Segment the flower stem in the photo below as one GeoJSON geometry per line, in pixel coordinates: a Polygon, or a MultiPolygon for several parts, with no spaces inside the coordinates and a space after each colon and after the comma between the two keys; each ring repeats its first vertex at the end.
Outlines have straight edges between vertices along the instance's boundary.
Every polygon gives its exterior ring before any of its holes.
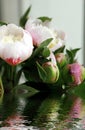
{"type": "Polygon", "coordinates": [[[15,79],[16,71],[16,67],[15,66],[11,66],[11,70],[10,74],[11,84],[13,88],[15,84],[15,79]]]}
{"type": "Polygon", "coordinates": [[[3,95],[4,94],[4,90],[2,80],[0,75],[0,98],[2,94],[3,95]]]}

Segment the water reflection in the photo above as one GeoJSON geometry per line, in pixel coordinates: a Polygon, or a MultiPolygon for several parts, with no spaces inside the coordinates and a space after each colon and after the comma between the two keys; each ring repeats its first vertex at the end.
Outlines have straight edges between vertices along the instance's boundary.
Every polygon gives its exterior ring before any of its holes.
{"type": "Polygon", "coordinates": [[[61,94],[61,95],[54,93],[49,94],[45,93],[38,93],[28,97],[23,97],[19,96],[17,98],[14,94],[6,95],[3,98],[1,103],[0,101],[0,130],[85,130],[85,100],[80,98],[80,97],[70,94],[61,94]]]}

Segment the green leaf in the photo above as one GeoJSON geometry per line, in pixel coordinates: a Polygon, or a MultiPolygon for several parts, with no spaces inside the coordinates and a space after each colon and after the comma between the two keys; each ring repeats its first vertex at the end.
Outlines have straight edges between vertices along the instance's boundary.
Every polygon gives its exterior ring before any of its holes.
{"type": "Polygon", "coordinates": [[[77,49],[72,49],[71,51],[74,57],[76,56],[76,53],[82,48],[75,48],[77,49]]]}
{"type": "Polygon", "coordinates": [[[0,26],[5,25],[7,25],[7,23],[0,21],[0,26]]]}
{"type": "Polygon", "coordinates": [[[62,47],[56,50],[55,50],[54,54],[64,52],[65,46],[62,46],[62,47]]]}
{"type": "Polygon", "coordinates": [[[67,48],[66,52],[68,57],[69,62],[72,63],[75,61],[75,57],[77,52],[81,49],[79,48],[75,48],[77,49],[72,49],[68,50],[67,48]]]}
{"type": "Polygon", "coordinates": [[[24,27],[26,23],[27,19],[28,21],[28,16],[30,12],[31,8],[31,6],[28,7],[28,8],[22,17],[21,17],[19,22],[20,26],[24,27]]]}
{"type": "Polygon", "coordinates": [[[41,53],[43,51],[44,47],[48,47],[47,46],[52,40],[52,38],[50,38],[46,40],[41,43],[39,47],[37,47],[33,53],[32,57],[34,57],[38,55],[40,54],[38,53],[41,53]]]}
{"type": "Polygon", "coordinates": [[[50,22],[52,19],[53,18],[46,17],[45,16],[37,18],[39,19],[43,22],[48,21],[50,22]]]}
{"type": "Polygon", "coordinates": [[[46,72],[38,62],[35,63],[37,63],[37,67],[39,74],[40,77],[44,82],[47,76],[47,73],[46,72]]]}
{"type": "Polygon", "coordinates": [[[83,83],[78,86],[77,86],[71,90],[72,93],[84,99],[85,101],[85,82],[83,82],[83,83]]]}
{"type": "Polygon", "coordinates": [[[44,48],[42,52],[42,56],[45,58],[49,56],[50,55],[50,51],[49,48],[45,47],[44,48]]]}
{"type": "Polygon", "coordinates": [[[68,50],[66,50],[66,51],[68,58],[69,63],[73,63],[74,59],[72,51],[68,50]]]}

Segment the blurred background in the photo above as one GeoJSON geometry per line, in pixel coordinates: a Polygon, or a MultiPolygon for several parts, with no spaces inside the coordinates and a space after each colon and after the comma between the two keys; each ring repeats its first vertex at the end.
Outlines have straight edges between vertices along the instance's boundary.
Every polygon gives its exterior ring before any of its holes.
{"type": "Polygon", "coordinates": [[[47,16],[53,18],[53,24],[56,29],[63,30],[67,35],[67,48],[82,48],[78,54],[77,57],[80,63],[84,64],[85,66],[84,54],[85,56],[84,48],[85,50],[85,45],[84,40],[85,42],[84,34],[85,30],[84,23],[84,15],[85,9],[84,11],[85,4],[84,0],[0,0],[0,20],[6,22],[10,23],[14,23],[18,25],[19,25],[19,20],[22,15],[31,4],[32,6],[32,10],[31,8],[30,16],[35,18],[36,17],[43,16],[47,16]]]}

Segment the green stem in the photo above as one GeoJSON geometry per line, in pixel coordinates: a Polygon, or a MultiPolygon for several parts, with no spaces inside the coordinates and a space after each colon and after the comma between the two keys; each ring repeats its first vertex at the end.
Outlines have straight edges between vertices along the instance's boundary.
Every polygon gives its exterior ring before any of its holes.
{"type": "Polygon", "coordinates": [[[11,84],[13,88],[15,86],[15,82],[16,70],[16,66],[11,66],[11,70],[10,74],[11,84]]]}
{"type": "Polygon", "coordinates": [[[3,95],[4,94],[4,90],[2,80],[0,75],[0,98],[2,94],[3,95]]]}

